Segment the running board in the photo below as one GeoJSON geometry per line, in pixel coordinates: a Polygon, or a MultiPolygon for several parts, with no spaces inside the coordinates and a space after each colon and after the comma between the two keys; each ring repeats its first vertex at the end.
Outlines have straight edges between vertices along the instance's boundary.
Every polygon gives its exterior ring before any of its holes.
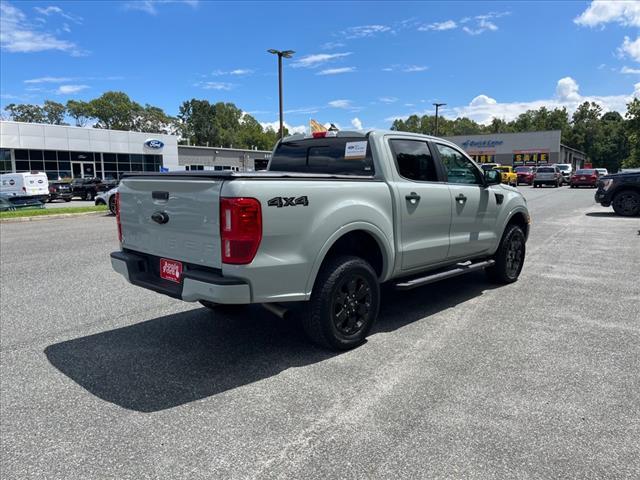
{"type": "Polygon", "coordinates": [[[407,290],[411,289],[442,280],[454,277],[495,265],[495,260],[480,261],[482,262],[473,263],[469,262],[461,264],[456,264],[452,269],[413,279],[396,284],[395,288],[399,290],[407,290]]]}

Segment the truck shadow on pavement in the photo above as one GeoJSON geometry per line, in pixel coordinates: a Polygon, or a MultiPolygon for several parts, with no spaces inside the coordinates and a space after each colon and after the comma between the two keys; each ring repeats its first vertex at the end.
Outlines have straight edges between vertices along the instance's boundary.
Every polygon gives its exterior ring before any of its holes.
{"type": "MultiPolygon", "coordinates": [[[[308,342],[296,317],[302,313],[298,308],[288,320],[281,319],[258,306],[248,306],[240,312],[214,314],[203,308],[165,316],[124,327],[47,346],[44,352],[51,364],[66,376],[97,397],[127,409],[143,412],[154,412],[178,406],[274,376],[287,369],[316,363],[339,354],[321,349],[308,342]]],[[[429,322],[429,316],[480,295],[495,286],[489,283],[481,271],[407,292],[383,291],[380,316],[370,335],[385,331],[392,331],[419,320],[429,322]]]]}

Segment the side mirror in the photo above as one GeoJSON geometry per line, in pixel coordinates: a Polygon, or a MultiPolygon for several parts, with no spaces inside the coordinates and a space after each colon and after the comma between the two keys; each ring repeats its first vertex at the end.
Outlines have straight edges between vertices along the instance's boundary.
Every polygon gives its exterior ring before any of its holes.
{"type": "Polygon", "coordinates": [[[501,182],[501,172],[497,170],[487,170],[484,175],[485,181],[487,185],[493,185],[500,184],[501,182]]]}

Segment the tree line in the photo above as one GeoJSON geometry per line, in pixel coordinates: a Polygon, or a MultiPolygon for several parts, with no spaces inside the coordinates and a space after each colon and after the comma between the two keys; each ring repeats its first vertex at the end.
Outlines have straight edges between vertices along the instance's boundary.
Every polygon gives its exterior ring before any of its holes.
{"type": "MultiPolygon", "coordinates": [[[[549,130],[561,130],[561,140],[563,144],[585,152],[595,167],[603,167],[614,172],[622,167],[631,168],[640,168],[640,100],[635,98],[627,104],[627,110],[624,116],[614,111],[604,112],[601,106],[593,102],[583,102],[570,117],[566,108],[548,109],[544,107],[524,112],[511,122],[494,117],[489,125],[480,124],[466,117],[462,117],[451,120],[442,117],[438,117],[438,136],[509,133],[549,130]]],[[[420,116],[413,115],[404,120],[396,119],[391,126],[392,130],[429,134],[435,134],[435,116],[429,115],[420,116]]]]}
{"type": "MultiPolygon", "coordinates": [[[[245,148],[272,149],[278,138],[278,132],[271,128],[263,128],[257,120],[231,103],[211,103],[207,100],[194,99],[182,102],[177,116],[171,117],[160,108],[149,104],[142,105],[132,100],[123,92],[111,91],[89,101],[69,100],[65,105],[46,99],[43,105],[27,104],[8,104],[5,109],[11,119],[17,121],[65,125],[68,119],[81,128],[91,123],[94,128],[99,128],[156,133],[179,134],[182,144],[245,148]]],[[[562,130],[562,144],[585,152],[595,166],[617,171],[622,167],[640,167],[640,99],[634,98],[627,106],[625,116],[613,111],[604,112],[601,106],[593,102],[583,102],[571,116],[565,108],[527,110],[512,121],[495,118],[486,126],[465,117],[450,120],[442,117],[438,118],[438,135],[443,136],[521,132],[548,130],[562,130]]],[[[435,117],[431,115],[413,115],[404,120],[396,119],[391,126],[392,130],[431,134],[435,134],[435,117]]]]}
{"type": "Polygon", "coordinates": [[[255,118],[243,112],[232,103],[211,103],[206,100],[193,99],[183,102],[176,117],[169,116],[161,108],[148,104],[142,105],[134,101],[124,92],[111,91],[89,101],[69,100],[64,104],[46,99],[42,105],[30,104],[9,104],[4,108],[10,119],[14,121],[60,125],[68,125],[67,121],[71,121],[75,126],[83,127],[90,125],[96,128],[121,130],[152,133],[179,134],[182,144],[244,148],[254,148],[271,151],[279,136],[273,128],[263,128],[255,118]]]}

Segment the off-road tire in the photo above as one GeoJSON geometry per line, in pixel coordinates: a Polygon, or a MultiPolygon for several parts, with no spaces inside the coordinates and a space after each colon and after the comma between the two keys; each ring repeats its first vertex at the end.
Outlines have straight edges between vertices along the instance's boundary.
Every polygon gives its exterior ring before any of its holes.
{"type": "Polygon", "coordinates": [[[623,216],[636,216],[640,215],[640,193],[632,190],[624,190],[615,194],[612,202],[612,206],[616,214],[623,216]]]}
{"type": "Polygon", "coordinates": [[[110,199],[109,198],[108,207],[109,209],[111,214],[116,215],[116,201],[115,203],[116,198],[115,195],[112,195],[110,199]]]}
{"type": "Polygon", "coordinates": [[[331,350],[346,350],[354,348],[363,343],[377,318],[379,310],[380,288],[376,273],[367,261],[355,256],[337,256],[326,261],[316,278],[307,314],[302,317],[303,327],[307,335],[314,343],[331,350]],[[353,293],[350,289],[355,284],[353,293]]]}
{"type": "Polygon", "coordinates": [[[491,281],[498,283],[506,284],[516,282],[524,264],[526,248],[526,238],[522,228],[514,224],[507,226],[494,257],[495,263],[492,267],[486,268],[485,271],[491,281]]]}

